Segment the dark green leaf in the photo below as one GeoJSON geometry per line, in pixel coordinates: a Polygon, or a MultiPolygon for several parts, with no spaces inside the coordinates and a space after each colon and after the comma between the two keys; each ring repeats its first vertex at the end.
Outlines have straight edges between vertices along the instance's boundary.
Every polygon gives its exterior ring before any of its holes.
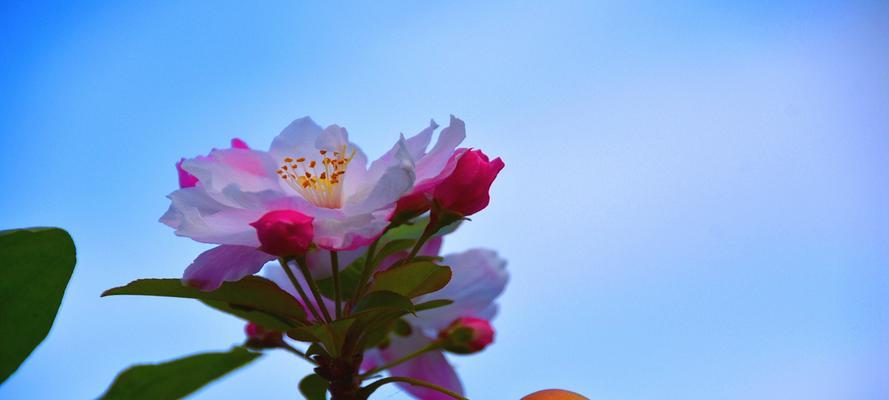
{"type": "MultiPolygon", "coordinates": [[[[425,229],[429,222],[428,216],[426,217],[419,218],[409,223],[403,224],[388,231],[382,238],[388,241],[403,239],[410,239],[416,241],[425,229]]],[[[462,221],[457,221],[439,230],[434,236],[443,236],[452,233],[458,229],[462,221]]]]}
{"type": "Polygon", "coordinates": [[[401,252],[405,252],[403,256],[397,258],[402,259],[408,256],[406,252],[414,246],[415,240],[407,239],[398,239],[387,242],[374,256],[374,265],[379,265],[388,257],[401,252]]]}
{"type": "Polygon", "coordinates": [[[373,283],[370,291],[388,290],[411,298],[436,291],[444,287],[450,279],[451,271],[449,267],[442,266],[426,261],[414,262],[389,269],[375,274],[373,283]]]}
{"type": "MultiPolygon", "coordinates": [[[[389,230],[380,238],[377,246],[378,250],[373,260],[375,268],[385,257],[401,251],[409,250],[420,236],[428,223],[428,217],[422,217],[410,223],[404,224],[389,230]]],[[[339,274],[342,298],[347,299],[353,298],[367,259],[362,255],[341,270],[339,274]]],[[[321,294],[330,299],[334,299],[334,291],[332,278],[328,277],[317,281],[321,294]]],[[[435,236],[441,236],[455,231],[460,225],[459,221],[440,230],[435,236]]],[[[416,260],[424,259],[430,260],[441,258],[421,257],[416,257],[416,260]]]]}
{"type": "Polygon", "coordinates": [[[436,300],[432,300],[415,305],[416,312],[418,312],[437,308],[446,306],[452,304],[454,300],[444,299],[440,299],[436,300]]]}
{"type": "Polygon", "coordinates": [[[400,336],[404,336],[405,337],[411,335],[413,329],[411,325],[403,319],[398,319],[395,323],[393,330],[394,333],[400,336]]]}
{"type": "Polygon", "coordinates": [[[329,384],[324,378],[316,374],[311,374],[302,379],[299,384],[299,389],[306,400],[326,400],[326,394],[329,384]]]}
{"type": "Polygon", "coordinates": [[[121,399],[126,400],[156,400],[179,399],[196,391],[207,384],[240,367],[252,361],[262,354],[254,353],[240,347],[235,347],[230,352],[207,353],[195,355],[176,360],[158,364],[137,365],[129,368],[118,375],[108,390],[102,395],[101,400],[121,399]]]}
{"type": "Polygon", "coordinates": [[[330,358],[330,356],[328,353],[324,348],[324,347],[317,343],[313,343],[306,349],[306,355],[310,357],[314,355],[318,355],[330,358]]]}
{"type": "MultiPolygon", "coordinates": [[[[341,291],[343,298],[348,299],[354,297],[363,270],[366,262],[366,255],[362,255],[356,259],[340,271],[339,275],[341,291]]],[[[374,265],[378,264],[386,257],[395,253],[409,249],[413,246],[414,240],[403,239],[392,240],[380,239],[380,250],[378,250],[374,258],[374,265]]],[[[330,299],[334,299],[334,290],[332,277],[317,280],[318,285],[322,295],[330,299]]]]}
{"type": "MultiPolygon", "coordinates": [[[[339,274],[342,298],[348,299],[354,296],[362,272],[364,267],[365,257],[361,256],[348,265],[347,267],[342,269],[339,274]]],[[[334,299],[334,289],[332,277],[316,280],[322,295],[330,299],[334,299]]]]}
{"type": "Polygon", "coordinates": [[[47,335],[52,325],[75,265],[75,246],[68,233],[58,228],[34,228],[0,232],[0,343],[0,382],[5,381],[47,335]]]}
{"type": "Polygon", "coordinates": [[[300,303],[289,294],[267,279],[255,276],[250,276],[236,282],[225,282],[218,290],[207,292],[183,285],[179,279],[144,279],[134,281],[127,285],[105,291],[101,296],[120,295],[142,295],[198,299],[217,309],[260,324],[269,329],[284,331],[291,328],[307,324],[305,312],[300,303]]]}
{"type": "Polygon", "coordinates": [[[394,292],[386,290],[378,290],[370,293],[362,298],[356,305],[352,311],[353,315],[371,311],[378,309],[386,309],[394,311],[414,312],[414,306],[409,298],[394,292]]]}
{"type": "Polygon", "coordinates": [[[349,329],[355,321],[355,318],[348,318],[335,321],[329,324],[322,324],[306,326],[295,328],[288,331],[287,335],[296,340],[310,342],[318,342],[322,343],[329,354],[334,357],[338,356],[349,329]]]}

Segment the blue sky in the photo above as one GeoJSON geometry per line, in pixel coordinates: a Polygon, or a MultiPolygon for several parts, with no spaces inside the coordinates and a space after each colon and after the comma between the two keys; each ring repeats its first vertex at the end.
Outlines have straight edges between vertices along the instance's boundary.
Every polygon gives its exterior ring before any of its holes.
{"type": "MultiPolygon", "coordinates": [[[[224,349],[242,340],[242,323],[188,301],[146,298],[98,298],[102,290],[142,277],[176,277],[205,246],[177,237],[156,221],[168,204],[164,196],[176,187],[175,160],[225,145],[235,135],[260,148],[293,119],[309,114],[321,124],[340,123],[371,156],[381,154],[399,132],[412,133],[453,113],[467,121],[468,144],[504,158],[507,166],[492,189],[492,205],[445,242],[446,252],[481,246],[496,248],[508,261],[512,279],[501,303],[496,344],[478,356],[452,358],[473,399],[511,399],[541,388],[564,387],[601,399],[875,399],[889,396],[889,296],[889,179],[886,174],[889,157],[889,7],[878,2],[745,2],[738,4],[635,2],[452,2],[317,3],[265,2],[258,8],[239,2],[11,2],[0,4],[0,228],[48,225],[68,228],[78,245],[78,265],[51,335],[0,390],[0,399],[93,398],[102,392],[117,372],[132,363],[160,361],[195,352],[224,349]]],[[[308,367],[284,354],[273,354],[192,396],[197,399],[292,398],[308,367]]],[[[379,391],[380,399],[408,399],[392,387],[379,391]]]]}

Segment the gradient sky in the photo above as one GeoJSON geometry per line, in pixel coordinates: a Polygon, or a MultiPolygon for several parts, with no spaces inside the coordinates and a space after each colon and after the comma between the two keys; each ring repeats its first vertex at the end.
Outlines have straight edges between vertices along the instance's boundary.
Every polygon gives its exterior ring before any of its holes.
{"type": "MultiPolygon", "coordinates": [[[[889,394],[889,5],[878,2],[744,2],[740,4],[591,2],[383,2],[328,5],[264,2],[260,9],[237,1],[66,2],[3,1],[0,10],[0,229],[47,225],[69,229],[78,247],[78,264],[51,334],[0,390],[1,399],[86,399],[100,395],[118,371],[133,363],[161,361],[196,352],[226,349],[242,340],[242,322],[187,300],[148,298],[98,298],[102,290],[142,277],[176,277],[205,246],[176,236],[156,221],[169,204],[164,196],[176,188],[175,160],[225,146],[234,135],[262,148],[293,119],[309,114],[321,124],[343,124],[371,156],[380,155],[400,132],[412,133],[453,113],[467,121],[468,144],[504,158],[507,166],[492,189],[492,205],[445,242],[447,252],[478,246],[496,248],[510,263],[511,283],[501,301],[496,344],[477,356],[452,358],[473,399],[514,399],[537,389],[563,386],[595,399],[884,399],[889,394]]],[[[309,366],[277,352],[200,391],[193,399],[297,398],[296,387],[309,366]]],[[[375,399],[408,399],[393,387],[385,387],[375,399]]]]}

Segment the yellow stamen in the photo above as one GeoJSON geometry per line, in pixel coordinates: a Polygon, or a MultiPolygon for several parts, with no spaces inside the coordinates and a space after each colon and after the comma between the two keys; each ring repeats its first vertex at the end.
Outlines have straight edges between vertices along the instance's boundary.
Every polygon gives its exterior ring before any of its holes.
{"type": "Polygon", "coordinates": [[[338,151],[332,151],[333,157],[328,157],[328,150],[320,150],[322,170],[316,170],[317,160],[310,160],[308,164],[299,164],[306,161],[305,156],[294,159],[290,157],[284,158],[284,162],[278,172],[282,179],[305,199],[320,207],[331,208],[340,208],[342,204],[342,176],[356,153],[354,149],[348,152],[345,145],[338,151]]]}

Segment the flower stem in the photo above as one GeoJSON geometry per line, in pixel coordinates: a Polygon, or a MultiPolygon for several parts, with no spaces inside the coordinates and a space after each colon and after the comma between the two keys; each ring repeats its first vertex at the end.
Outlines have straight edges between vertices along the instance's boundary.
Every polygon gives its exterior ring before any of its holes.
{"type": "Polygon", "coordinates": [[[426,227],[417,241],[414,245],[411,251],[408,256],[399,263],[399,266],[407,264],[416,256],[423,246],[440,228],[434,227],[430,220],[430,224],[426,227]]]}
{"type": "Polygon", "coordinates": [[[335,315],[338,320],[342,317],[341,290],[340,282],[339,277],[339,270],[338,253],[335,251],[330,251],[332,279],[333,280],[335,299],[335,315]]]}
{"type": "Polygon", "coordinates": [[[366,379],[371,376],[379,372],[389,369],[393,367],[401,364],[407,361],[417,357],[429,351],[434,350],[439,348],[439,345],[437,343],[433,342],[416,351],[402,357],[398,359],[367,371],[359,376],[362,379],[366,379]]]}
{"type": "Polygon", "coordinates": [[[315,365],[317,365],[317,363],[306,355],[303,351],[299,350],[284,342],[280,343],[280,348],[281,348],[315,365]]]}
{"type": "Polygon", "coordinates": [[[300,270],[304,276],[311,291],[316,301],[318,307],[322,313],[326,322],[330,323],[332,320],[326,306],[324,304],[317,284],[312,277],[311,273],[308,268],[304,257],[298,257],[295,261],[300,270]]]}
{"type": "Polygon", "coordinates": [[[403,377],[387,377],[374,382],[371,384],[361,389],[362,398],[366,399],[370,394],[381,386],[390,383],[401,382],[410,384],[410,385],[423,387],[437,391],[458,400],[468,400],[468,399],[454,392],[434,384],[413,378],[403,377]]]}
{"type": "Polygon", "coordinates": [[[312,304],[309,298],[291,270],[286,259],[282,258],[278,258],[279,262],[290,280],[292,284],[302,299],[306,308],[311,312],[316,321],[322,321],[322,319],[318,312],[312,304]]]}
{"type": "Polygon", "coordinates": [[[376,249],[381,238],[378,238],[372,242],[365,256],[365,261],[364,265],[355,294],[350,303],[354,305],[364,294],[368,282],[372,273],[372,264],[376,249]]]}

